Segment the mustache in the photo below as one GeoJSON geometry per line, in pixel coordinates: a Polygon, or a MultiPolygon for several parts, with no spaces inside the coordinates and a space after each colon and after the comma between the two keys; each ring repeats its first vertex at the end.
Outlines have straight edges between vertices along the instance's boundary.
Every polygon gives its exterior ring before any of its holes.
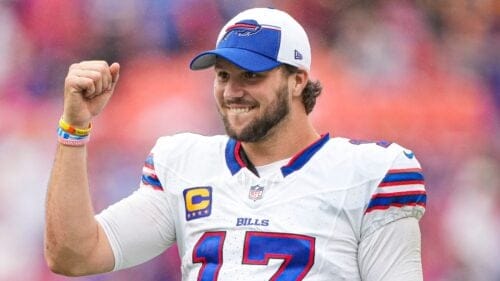
{"type": "Polygon", "coordinates": [[[223,101],[225,106],[237,105],[256,106],[257,104],[255,101],[246,99],[243,97],[232,97],[234,98],[224,99],[223,101]]]}

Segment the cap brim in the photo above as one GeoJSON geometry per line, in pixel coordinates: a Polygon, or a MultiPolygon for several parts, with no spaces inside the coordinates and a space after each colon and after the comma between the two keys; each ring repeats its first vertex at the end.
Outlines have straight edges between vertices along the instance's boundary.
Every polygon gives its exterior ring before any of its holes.
{"type": "Polygon", "coordinates": [[[198,54],[191,62],[189,67],[193,70],[205,69],[214,65],[216,61],[216,57],[220,57],[245,70],[253,72],[261,72],[270,70],[280,65],[281,63],[275,60],[244,49],[232,48],[222,48],[208,51],[198,54]]]}

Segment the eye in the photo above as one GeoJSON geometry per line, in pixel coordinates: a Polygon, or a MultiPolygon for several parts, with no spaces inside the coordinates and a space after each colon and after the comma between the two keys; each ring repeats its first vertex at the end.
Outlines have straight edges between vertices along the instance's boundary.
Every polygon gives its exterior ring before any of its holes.
{"type": "Polygon", "coordinates": [[[244,71],[243,76],[244,78],[249,80],[253,80],[259,77],[259,74],[254,72],[247,72],[249,71],[245,72],[244,71]]]}
{"type": "Polygon", "coordinates": [[[225,71],[224,71],[221,70],[216,72],[216,77],[218,81],[223,82],[227,81],[229,78],[229,73],[228,73],[225,71]]]}

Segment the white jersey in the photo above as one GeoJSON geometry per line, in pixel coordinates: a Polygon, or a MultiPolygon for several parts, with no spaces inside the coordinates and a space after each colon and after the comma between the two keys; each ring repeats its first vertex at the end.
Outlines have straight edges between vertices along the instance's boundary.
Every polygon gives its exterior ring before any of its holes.
{"type": "Polygon", "coordinates": [[[110,207],[97,216],[109,239],[115,256],[115,270],[132,266],[152,258],[176,242],[181,260],[183,280],[361,280],[358,250],[360,243],[381,227],[402,218],[413,217],[419,219],[424,213],[426,198],[421,168],[413,153],[396,144],[383,143],[364,143],[342,138],[330,138],[328,134],[301,152],[274,173],[259,177],[249,170],[242,157],[240,143],[225,136],[208,137],[192,134],[180,134],[173,136],[160,138],[146,161],[141,186],[134,194],[110,207]]]}

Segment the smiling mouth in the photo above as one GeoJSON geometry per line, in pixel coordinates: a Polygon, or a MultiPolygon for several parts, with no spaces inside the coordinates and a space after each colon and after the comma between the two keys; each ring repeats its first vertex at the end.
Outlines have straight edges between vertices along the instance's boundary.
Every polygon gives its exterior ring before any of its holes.
{"type": "Polygon", "coordinates": [[[248,107],[227,107],[228,111],[235,114],[240,114],[247,113],[256,107],[254,106],[250,106],[248,107]]]}

